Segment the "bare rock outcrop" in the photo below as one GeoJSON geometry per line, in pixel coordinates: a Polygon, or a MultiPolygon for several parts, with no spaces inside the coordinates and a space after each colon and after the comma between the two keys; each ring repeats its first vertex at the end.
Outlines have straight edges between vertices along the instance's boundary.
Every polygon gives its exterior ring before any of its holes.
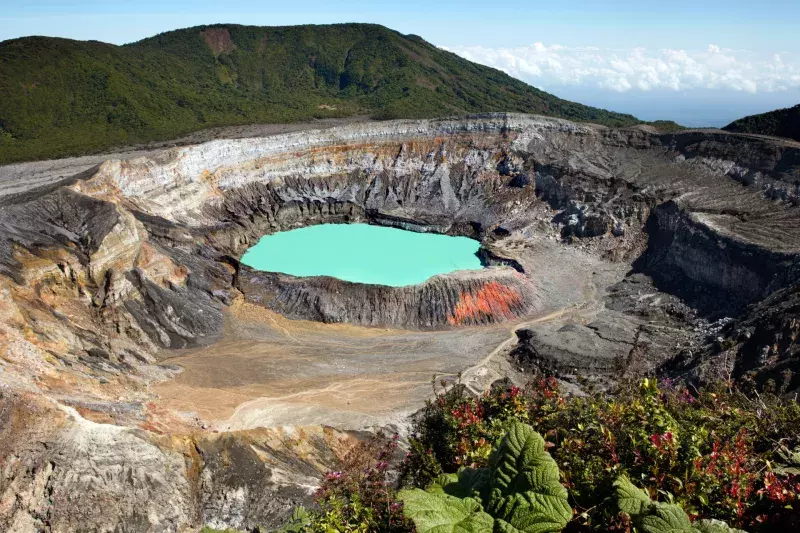
{"type": "Polygon", "coordinates": [[[509,320],[532,311],[536,303],[534,283],[515,270],[507,267],[497,267],[481,271],[466,271],[436,276],[419,285],[396,287],[358,284],[327,277],[305,280],[281,274],[256,272],[244,266],[239,274],[238,283],[247,300],[272,309],[290,318],[310,319],[325,322],[344,322],[373,326],[410,327],[422,329],[439,329],[451,326],[483,325],[509,320]]]}
{"type": "Polygon", "coordinates": [[[0,528],[10,533],[37,531],[69,532],[76,531],[191,531],[203,524],[241,529],[276,527],[295,505],[311,503],[313,488],[322,473],[335,467],[358,440],[357,435],[321,427],[278,428],[221,434],[176,433],[168,434],[86,420],[73,407],[55,407],[34,397],[2,392],[0,399],[0,444],[6,452],[0,465],[0,528]]]}

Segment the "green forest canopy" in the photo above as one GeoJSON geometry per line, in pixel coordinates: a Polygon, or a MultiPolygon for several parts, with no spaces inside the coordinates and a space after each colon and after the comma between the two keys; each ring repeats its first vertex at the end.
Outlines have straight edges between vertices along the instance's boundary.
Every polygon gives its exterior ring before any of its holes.
{"type": "Polygon", "coordinates": [[[634,117],[563,100],[528,85],[496,69],[482,66],[436,47],[417,36],[402,34],[376,24],[340,24],[317,26],[263,27],[231,25],[203,26],[169,32],[121,47],[95,41],[80,41],[43,37],[29,37],[0,42],[0,163],[91,153],[114,147],[170,138],[209,127],[261,123],[284,123],[311,119],[367,114],[377,118],[420,118],[495,111],[526,112],[620,127],[641,123],[634,117]]]}

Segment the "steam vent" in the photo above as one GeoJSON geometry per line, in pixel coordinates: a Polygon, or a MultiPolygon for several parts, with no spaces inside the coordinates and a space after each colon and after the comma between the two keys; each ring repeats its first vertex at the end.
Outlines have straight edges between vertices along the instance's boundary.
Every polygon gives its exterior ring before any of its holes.
{"type": "Polygon", "coordinates": [[[0,182],[0,442],[8,454],[0,459],[0,530],[181,531],[206,525],[244,529],[279,526],[296,504],[310,501],[311,486],[354,446],[365,427],[398,427],[431,395],[431,377],[452,383],[459,374],[466,389],[478,394],[501,376],[543,368],[569,383],[588,375],[601,389],[624,376],[626,367],[693,376],[749,374],[758,383],[773,378],[783,390],[800,390],[800,379],[777,347],[798,330],[796,311],[800,273],[800,144],[712,130],[662,134],[646,126],[618,129],[527,115],[487,114],[458,119],[358,122],[332,127],[131,153],[6,167],[0,182]],[[441,273],[413,285],[393,286],[257,270],[244,264],[241,257],[265,235],[323,224],[358,224],[474,239],[482,267],[441,273]],[[712,343],[701,342],[714,323],[712,343]]]}

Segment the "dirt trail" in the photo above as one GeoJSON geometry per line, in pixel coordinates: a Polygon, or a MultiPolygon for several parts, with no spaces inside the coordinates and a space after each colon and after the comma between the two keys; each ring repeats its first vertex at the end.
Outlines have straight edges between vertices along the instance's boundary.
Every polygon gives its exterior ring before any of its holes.
{"type": "Polygon", "coordinates": [[[535,324],[549,321],[560,318],[566,314],[574,311],[575,306],[570,307],[558,310],[532,320],[518,323],[509,330],[510,336],[496,347],[496,348],[477,364],[463,371],[461,375],[461,380],[472,393],[479,394],[483,391],[475,390],[472,380],[479,376],[484,377],[486,372],[491,372],[488,366],[491,362],[498,354],[503,353],[517,340],[516,331],[523,328],[529,327],[535,324]]]}
{"type": "Polygon", "coordinates": [[[513,327],[509,329],[510,336],[502,342],[483,359],[475,365],[461,372],[461,382],[474,394],[481,394],[493,382],[504,377],[489,367],[498,355],[505,355],[511,345],[517,341],[516,331],[537,324],[557,320],[567,315],[594,314],[604,305],[597,298],[598,290],[597,285],[590,275],[584,290],[585,299],[581,302],[571,305],[530,320],[515,323],[513,327]]]}

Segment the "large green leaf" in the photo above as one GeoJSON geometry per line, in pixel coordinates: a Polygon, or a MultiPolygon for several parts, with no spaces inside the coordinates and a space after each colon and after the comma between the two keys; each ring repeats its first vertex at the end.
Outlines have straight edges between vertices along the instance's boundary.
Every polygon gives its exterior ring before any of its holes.
{"type": "Polygon", "coordinates": [[[747,533],[740,530],[733,529],[723,522],[716,520],[700,520],[693,524],[681,507],[673,504],[660,503],[651,501],[647,493],[633,484],[625,476],[621,476],[615,481],[614,485],[619,509],[631,516],[634,523],[642,533],[747,533]]]}
{"type": "Polygon", "coordinates": [[[694,527],[701,533],[747,533],[743,530],[732,528],[722,521],[711,519],[702,519],[704,520],[699,520],[694,523],[694,527]]]}
{"type": "Polygon", "coordinates": [[[458,486],[464,491],[464,495],[472,496],[476,495],[485,503],[488,501],[490,492],[491,472],[490,468],[481,468],[475,469],[467,467],[462,469],[458,475],[458,486]]]}
{"type": "Polygon", "coordinates": [[[561,531],[572,516],[572,511],[568,503],[566,490],[559,482],[559,473],[557,465],[550,455],[546,452],[544,440],[531,427],[521,423],[515,423],[503,439],[492,459],[493,469],[490,484],[490,494],[487,509],[494,517],[500,519],[510,527],[525,533],[540,533],[561,531]]]}
{"type": "Polygon", "coordinates": [[[646,513],[652,504],[649,496],[645,491],[635,486],[626,476],[620,476],[613,484],[616,494],[619,509],[633,517],[646,513]]]}
{"type": "Polygon", "coordinates": [[[494,533],[525,533],[526,529],[520,529],[501,519],[496,519],[495,524],[494,533]]]}
{"type": "Polygon", "coordinates": [[[470,497],[476,497],[483,502],[488,498],[489,488],[491,473],[488,468],[480,468],[476,469],[468,467],[461,469],[458,474],[444,474],[439,476],[436,481],[426,488],[426,492],[444,493],[461,498],[470,497]]]}
{"type": "Polygon", "coordinates": [[[781,459],[784,464],[776,464],[772,466],[775,473],[783,474],[800,475],[800,447],[793,450],[783,447],[778,453],[781,459]]]}
{"type": "MultiPolygon", "coordinates": [[[[444,487],[453,487],[457,485],[459,480],[457,474],[441,474],[433,483],[426,488],[426,492],[437,493],[441,493],[446,492],[444,487]]],[[[452,489],[446,493],[456,496],[461,496],[458,494],[454,494],[452,489]]]]}
{"type": "Polygon", "coordinates": [[[402,490],[398,497],[404,502],[404,514],[413,521],[418,533],[492,533],[494,525],[493,518],[484,512],[480,503],[472,498],[459,498],[440,492],[428,492],[418,489],[402,490]]]}
{"type": "Polygon", "coordinates": [[[640,521],[640,528],[643,533],[697,533],[697,530],[693,528],[689,518],[680,506],[671,504],[655,503],[649,510],[647,515],[643,516],[640,521]]]}
{"type": "Polygon", "coordinates": [[[683,509],[677,505],[661,503],[652,503],[646,514],[634,519],[642,533],[747,533],[744,531],[732,528],[722,521],[716,520],[699,520],[693,524],[683,509]]]}

